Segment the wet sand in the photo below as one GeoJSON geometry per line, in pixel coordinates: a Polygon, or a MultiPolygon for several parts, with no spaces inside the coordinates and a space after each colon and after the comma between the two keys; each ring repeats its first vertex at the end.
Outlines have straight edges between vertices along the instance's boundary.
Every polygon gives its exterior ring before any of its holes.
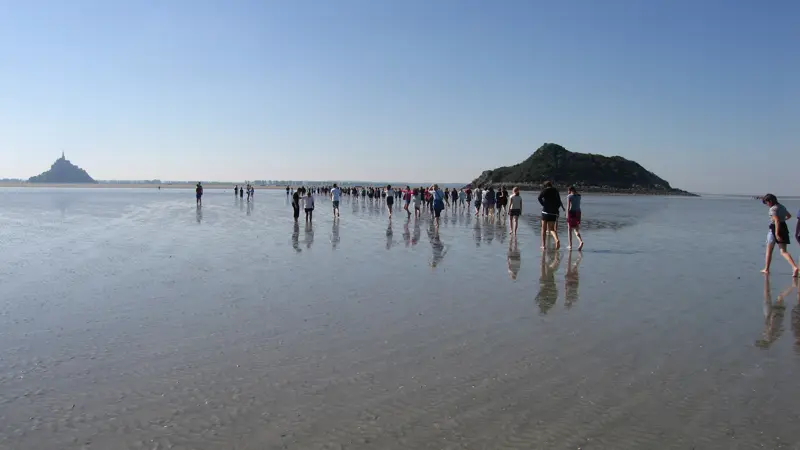
{"type": "Polygon", "coordinates": [[[344,199],[341,220],[332,221],[327,200],[319,198],[313,226],[293,225],[285,194],[265,191],[249,204],[217,190],[206,194],[203,208],[196,209],[191,191],[45,189],[0,189],[0,284],[0,448],[19,449],[344,449],[529,449],[534,448],[673,449],[799,448],[796,375],[800,366],[799,298],[785,263],[777,258],[769,287],[760,273],[766,212],[750,200],[595,197],[584,205],[586,252],[539,251],[537,209],[528,202],[516,241],[508,236],[502,223],[476,219],[469,214],[448,214],[437,232],[426,218],[408,221],[398,212],[390,223],[382,207],[344,199]]]}

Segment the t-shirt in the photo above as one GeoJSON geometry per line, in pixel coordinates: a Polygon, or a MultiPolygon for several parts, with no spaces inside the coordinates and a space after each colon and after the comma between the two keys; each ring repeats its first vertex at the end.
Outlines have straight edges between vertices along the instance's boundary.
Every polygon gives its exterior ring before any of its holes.
{"type": "Polygon", "coordinates": [[[579,194],[571,194],[567,195],[568,203],[570,206],[570,212],[580,212],[581,210],[581,195],[579,194]]]}
{"type": "Polygon", "coordinates": [[[304,197],[304,208],[307,209],[313,209],[314,207],[314,197],[312,196],[306,196],[308,197],[304,197]]]}
{"type": "Polygon", "coordinates": [[[415,194],[414,194],[412,198],[414,204],[417,205],[421,202],[421,194],[419,193],[415,194]]]}
{"type": "Polygon", "coordinates": [[[331,193],[332,201],[340,201],[340,198],[341,192],[339,188],[334,188],[329,192],[331,193]]]}
{"type": "Polygon", "coordinates": [[[494,192],[487,190],[483,192],[483,197],[484,203],[490,203],[494,202],[495,199],[494,192]]]}
{"type": "Polygon", "coordinates": [[[475,198],[477,202],[480,202],[482,198],[482,192],[480,189],[476,189],[475,192],[475,198]]]}
{"type": "Polygon", "coordinates": [[[510,197],[510,208],[508,209],[515,210],[513,209],[520,210],[521,210],[523,202],[521,196],[515,194],[510,197]]]}
{"type": "Polygon", "coordinates": [[[459,191],[458,196],[460,200],[463,200],[466,196],[466,195],[464,191],[459,191]]]}
{"type": "Polygon", "coordinates": [[[394,196],[394,193],[392,189],[387,189],[385,192],[385,196],[390,197],[394,196]]]}
{"type": "Polygon", "coordinates": [[[559,192],[555,187],[548,187],[541,192],[538,199],[543,208],[543,212],[549,214],[558,215],[560,209],[563,205],[559,192]]]}
{"type": "Polygon", "coordinates": [[[786,218],[788,214],[788,210],[781,204],[779,203],[769,208],[769,217],[777,217],[779,222],[785,222],[786,218]]]}
{"type": "Polygon", "coordinates": [[[292,195],[292,200],[293,204],[298,206],[299,208],[299,202],[300,196],[298,191],[295,191],[292,195]]]}

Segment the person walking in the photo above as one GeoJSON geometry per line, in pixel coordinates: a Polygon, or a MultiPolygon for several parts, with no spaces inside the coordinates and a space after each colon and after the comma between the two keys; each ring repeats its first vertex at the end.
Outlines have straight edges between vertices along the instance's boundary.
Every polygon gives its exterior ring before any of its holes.
{"type": "Polygon", "coordinates": [[[577,192],[576,187],[572,186],[568,188],[567,205],[568,244],[568,249],[572,249],[572,234],[574,233],[579,242],[578,251],[581,251],[584,245],[580,232],[581,218],[581,195],[577,192]]]}
{"type": "Polygon", "coordinates": [[[203,187],[202,186],[200,182],[198,182],[196,186],[196,202],[197,206],[202,206],[203,187]]]}
{"type": "Polygon", "coordinates": [[[559,211],[565,209],[561,199],[560,194],[550,181],[544,182],[544,188],[538,196],[538,200],[542,207],[541,248],[545,250],[547,241],[547,235],[550,234],[554,239],[556,249],[560,248],[560,242],[557,231],[557,223],[559,216],[559,211]]]}
{"type": "Polygon", "coordinates": [[[523,202],[520,194],[520,190],[518,187],[514,187],[512,196],[510,197],[509,202],[508,214],[510,218],[509,222],[510,232],[511,234],[516,236],[518,227],[519,218],[522,213],[523,202]]]}
{"type": "Polygon", "coordinates": [[[310,224],[312,222],[314,206],[315,202],[311,190],[309,190],[306,197],[304,199],[304,206],[306,222],[310,224]]]}
{"type": "Polygon", "coordinates": [[[769,207],[769,213],[770,221],[765,260],[765,266],[761,273],[767,274],[770,272],[771,262],[775,245],[777,244],[781,254],[787,261],[793,269],[792,277],[798,277],[799,270],[787,248],[790,243],[789,232],[786,221],[790,219],[791,215],[785,207],[779,203],[777,197],[772,194],[768,194],[763,197],[762,202],[769,207]]]}
{"type": "Polygon", "coordinates": [[[300,208],[300,190],[295,190],[291,196],[291,205],[293,209],[293,213],[294,221],[298,222],[299,218],[300,208]]]}
{"type": "Polygon", "coordinates": [[[335,183],[330,191],[331,201],[332,199],[333,211],[334,217],[338,218],[340,215],[340,209],[339,207],[340,203],[341,191],[337,184],[335,183]]]}

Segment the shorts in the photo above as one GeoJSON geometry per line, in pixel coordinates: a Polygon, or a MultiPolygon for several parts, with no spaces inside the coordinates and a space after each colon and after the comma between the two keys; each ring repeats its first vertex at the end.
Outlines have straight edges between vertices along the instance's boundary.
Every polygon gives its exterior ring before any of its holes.
{"type": "Polygon", "coordinates": [[[557,222],[559,217],[559,213],[550,213],[542,212],[542,221],[547,222],[557,222]]]}
{"type": "Polygon", "coordinates": [[[315,209],[313,208],[306,208],[304,209],[306,213],[309,213],[313,211],[315,209]]]}
{"type": "Polygon", "coordinates": [[[339,208],[339,201],[334,201],[332,202],[333,206],[334,209],[339,208]]]}
{"type": "Polygon", "coordinates": [[[521,210],[519,209],[510,209],[509,211],[509,215],[513,217],[517,217],[521,215],[521,210]]]}
{"type": "Polygon", "coordinates": [[[770,224],[770,232],[768,236],[768,243],[783,244],[790,244],[790,236],[788,227],[785,222],[780,222],[777,233],[775,233],[775,229],[774,224],[770,224]],[[776,237],[781,238],[779,243],[776,237]]]}
{"type": "Polygon", "coordinates": [[[481,206],[481,201],[476,200],[474,203],[475,207],[478,208],[481,206]]]}
{"type": "Polygon", "coordinates": [[[581,222],[581,211],[570,211],[567,215],[567,222],[568,226],[572,228],[580,226],[581,222]]]}
{"type": "Polygon", "coordinates": [[[196,194],[196,199],[199,200],[202,198],[202,194],[198,194],[200,193],[196,194]]]}
{"type": "Polygon", "coordinates": [[[435,218],[440,218],[441,214],[441,213],[444,208],[436,207],[435,206],[434,211],[435,218]]]}
{"type": "Polygon", "coordinates": [[[388,196],[386,199],[387,206],[392,206],[394,202],[394,197],[388,196]]]}

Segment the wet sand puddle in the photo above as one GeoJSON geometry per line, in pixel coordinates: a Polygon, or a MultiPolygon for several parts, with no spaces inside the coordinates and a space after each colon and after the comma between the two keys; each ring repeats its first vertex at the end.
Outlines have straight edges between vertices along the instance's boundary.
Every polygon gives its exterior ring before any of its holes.
{"type": "MultiPolygon", "coordinates": [[[[437,231],[427,216],[417,220],[397,211],[390,222],[382,206],[344,198],[341,219],[332,221],[327,200],[319,198],[313,226],[292,223],[286,195],[260,191],[249,205],[224,192],[208,192],[202,208],[195,208],[189,191],[125,192],[77,193],[43,191],[23,197],[2,191],[0,278],[4,294],[0,302],[0,448],[19,449],[246,449],[413,448],[417,449],[644,448],[800,448],[794,399],[798,361],[794,315],[799,296],[788,277],[775,276],[767,287],[759,276],[736,271],[760,246],[731,249],[725,264],[710,250],[715,242],[686,242],[681,230],[668,231],[679,219],[714,208],[674,199],[627,200],[595,198],[585,204],[587,252],[539,251],[537,207],[529,203],[516,240],[506,233],[507,223],[447,212],[437,231]],[[686,244],[701,246],[690,253],[686,244]]],[[[692,224],[702,233],[707,216],[692,224]]]]}

